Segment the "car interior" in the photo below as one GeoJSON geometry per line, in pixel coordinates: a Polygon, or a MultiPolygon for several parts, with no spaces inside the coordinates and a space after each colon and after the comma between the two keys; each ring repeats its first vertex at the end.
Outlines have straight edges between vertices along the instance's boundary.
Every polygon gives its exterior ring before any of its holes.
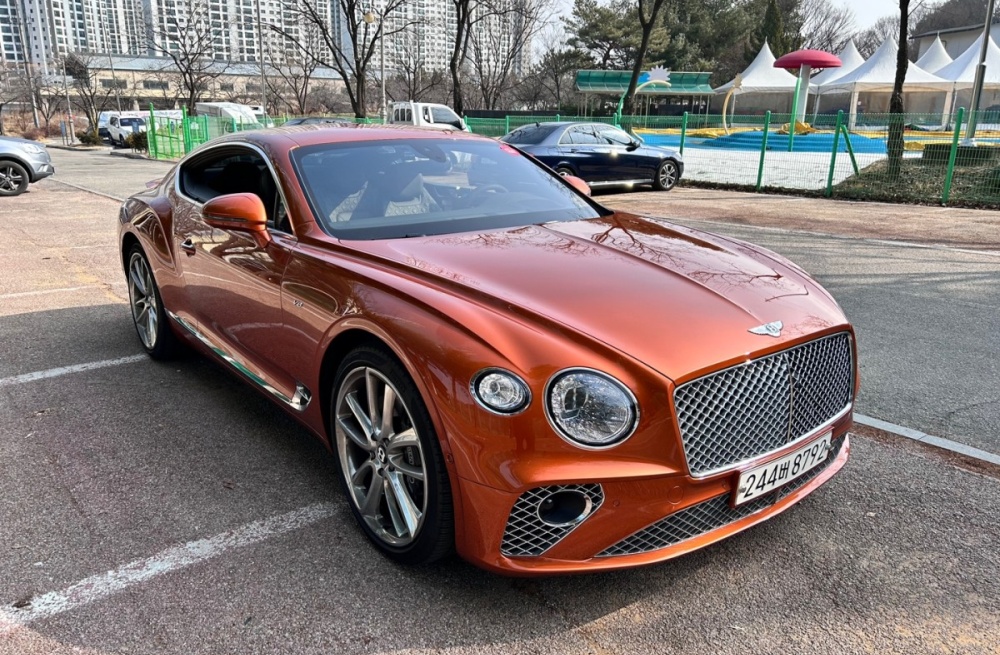
{"type": "Polygon", "coordinates": [[[183,193],[197,202],[204,203],[218,196],[234,193],[253,193],[259,196],[267,212],[268,228],[290,234],[292,230],[286,208],[270,169],[259,155],[252,151],[241,150],[221,152],[205,159],[197,159],[180,169],[180,186],[183,193]]]}

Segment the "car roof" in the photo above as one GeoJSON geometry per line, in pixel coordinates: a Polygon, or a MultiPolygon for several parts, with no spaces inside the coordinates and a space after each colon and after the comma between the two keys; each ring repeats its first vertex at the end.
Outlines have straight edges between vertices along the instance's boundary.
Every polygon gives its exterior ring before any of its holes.
{"type": "Polygon", "coordinates": [[[246,142],[263,147],[290,148],[297,146],[307,146],[334,143],[405,139],[466,139],[492,141],[492,139],[459,130],[430,130],[404,125],[376,125],[325,123],[321,124],[307,124],[248,131],[232,134],[214,141],[211,143],[246,142]]]}

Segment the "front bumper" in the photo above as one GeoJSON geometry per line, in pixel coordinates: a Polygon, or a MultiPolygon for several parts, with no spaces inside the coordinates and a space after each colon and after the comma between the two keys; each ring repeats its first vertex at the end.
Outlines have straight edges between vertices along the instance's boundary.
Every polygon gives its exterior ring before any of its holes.
{"type": "Polygon", "coordinates": [[[508,556],[503,553],[511,551],[508,526],[512,510],[525,493],[510,493],[462,480],[464,530],[458,544],[460,554],[477,565],[502,573],[517,575],[545,575],[621,569],[659,562],[683,555],[740,532],[786,510],[830,479],[847,461],[850,448],[848,433],[852,421],[848,416],[837,421],[834,431],[834,452],[826,463],[784,486],[746,505],[732,507],[729,500],[739,472],[731,471],[703,480],[682,476],[664,476],[651,478],[579,481],[581,486],[600,486],[599,507],[578,525],[544,543],[544,552],[536,556],[508,556]]]}
{"type": "Polygon", "coordinates": [[[46,150],[41,153],[33,153],[26,156],[31,180],[32,183],[55,174],[55,170],[50,157],[46,150]]]}

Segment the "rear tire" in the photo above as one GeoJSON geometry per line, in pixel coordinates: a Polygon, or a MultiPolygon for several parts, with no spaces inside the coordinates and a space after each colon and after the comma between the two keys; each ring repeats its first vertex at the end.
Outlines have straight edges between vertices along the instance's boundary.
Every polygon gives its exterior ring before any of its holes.
{"type": "Polygon", "coordinates": [[[30,182],[30,177],[26,169],[20,164],[16,162],[6,160],[0,162],[0,196],[16,196],[26,191],[30,182]]]}
{"type": "Polygon", "coordinates": [[[556,173],[562,176],[575,176],[576,174],[572,169],[566,166],[560,166],[556,168],[556,173]]]}
{"type": "Polygon", "coordinates": [[[381,347],[365,346],[351,351],[338,368],[331,400],[331,433],[339,465],[340,477],[352,513],[369,540],[389,558],[406,565],[428,564],[449,555],[454,547],[454,519],[450,483],[438,439],[419,391],[405,369],[389,351],[381,347]]]}

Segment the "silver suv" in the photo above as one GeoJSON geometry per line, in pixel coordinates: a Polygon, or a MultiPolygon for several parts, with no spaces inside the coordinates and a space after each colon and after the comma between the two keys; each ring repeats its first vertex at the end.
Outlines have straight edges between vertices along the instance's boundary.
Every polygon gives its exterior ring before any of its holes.
{"type": "Polygon", "coordinates": [[[0,196],[13,196],[21,194],[27,189],[29,184],[49,176],[55,172],[48,151],[44,145],[30,140],[10,137],[0,137],[0,196]]]}

